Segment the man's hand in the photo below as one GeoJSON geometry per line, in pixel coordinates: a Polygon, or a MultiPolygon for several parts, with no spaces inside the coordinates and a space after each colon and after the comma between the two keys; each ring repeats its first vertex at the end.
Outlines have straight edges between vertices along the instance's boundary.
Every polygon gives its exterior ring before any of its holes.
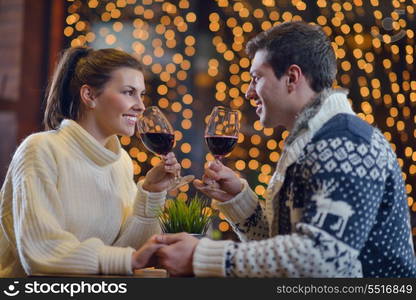
{"type": "Polygon", "coordinates": [[[180,171],[181,167],[176,158],[173,152],[169,152],[160,163],[147,172],[142,188],[147,191],[152,192],[161,192],[167,189],[170,185],[174,179],[176,173],[180,171]]]}
{"type": "Polygon", "coordinates": [[[222,202],[228,201],[234,197],[242,191],[243,185],[239,178],[235,172],[229,168],[225,166],[219,161],[215,160],[210,162],[205,170],[202,180],[194,180],[194,186],[209,197],[214,198],[222,202]],[[212,185],[215,188],[211,188],[212,185]]]}
{"type": "Polygon", "coordinates": [[[172,277],[179,276],[190,276],[194,275],[192,261],[193,263],[193,254],[196,247],[199,242],[198,239],[188,234],[183,232],[184,233],[172,234],[168,234],[158,235],[156,238],[157,242],[167,245],[159,249],[156,254],[158,257],[158,265],[166,269],[172,277]]]}
{"type": "Polygon", "coordinates": [[[159,249],[165,245],[158,243],[157,239],[157,235],[153,235],[142,247],[134,252],[133,251],[132,258],[132,269],[138,269],[152,266],[156,266],[157,261],[157,257],[155,256],[155,252],[159,249]]]}

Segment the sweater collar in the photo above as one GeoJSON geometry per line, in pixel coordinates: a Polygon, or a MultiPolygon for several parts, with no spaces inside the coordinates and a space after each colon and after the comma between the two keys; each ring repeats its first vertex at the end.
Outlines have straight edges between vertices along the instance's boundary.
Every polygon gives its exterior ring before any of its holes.
{"type": "Polygon", "coordinates": [[[277,170],[283,171],[299,157],[305,146],[311,139],[316,132],[328,121],[336,115],[340,113],[355,114],[347,98],[347,90],[343,89],[326,89],[317,96],[311,103],[307,105],[299,115],[290,134],[286,140],[284,149],[277,170]]]}
{"type": "Polygon", "coordinates": [[[105,166],[115,162],[120,158],[121,154],[121,146],[118,139],[116,135],[110,137],[108,141],[105,146],[102,146],[97,140],[75,121],[68,119],[66,119],[61,122],[59,130],[62,134],[76,143],[85,155],[95,163],[100,166],[105,166]]]}
{"type": "Polygon", "coordinates": [[[283,150],[282,157],[285,156],[285,159],[281,159],[279,168],[285,169],[294,162],[299,156],[306,144],[310,141],[313,136],[322,126],[336,115],[342,113],[355,115],[347,98],[348,91],[345,89],[325,89],[301,111],[290,134],[285,142],[285,146],[283,150]]]}
{"type": "Polygon", "coordinates": [[[340,89],[325,89],[317,95],[315,99],[308,104],[300,113],[296,120],[292,130],[286,141],[286,145],[290,145],[303,133],[309,130],[314,133],[326,122],[338,113],[347,113],[354,114],[347,99],[348,90],[339,88],[340,89]]]}

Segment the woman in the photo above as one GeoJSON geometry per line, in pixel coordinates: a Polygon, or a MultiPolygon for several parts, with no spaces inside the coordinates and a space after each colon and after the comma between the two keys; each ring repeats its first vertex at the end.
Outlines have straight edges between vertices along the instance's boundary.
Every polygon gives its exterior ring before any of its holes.
{"type": "Polygon", "coordinates": [[[130,157],[121,147],[116,134],[133,136],[137,117],[144,111],[143,98],[145,87],[142,67],[138,61],[127,53],[113,49],[94,50],[80,47],[66,50],[55,72],[48,93],[44,122],[49,131],[34,134],[25,139],[15,153],[4,182],[0,196],[1,227],[0,234],[0,277],[12,277],[46,273],[111,274],[131,274],[134,269],[148,266],[156,250],[160,247],[151,236],[161,231],[156,216],[157,210],[165,201],[167,187],[180,167],[173,153],[169,153],[165,160],[149,171],[144,180],[136,185],[133,180],[133,169],[130,157]]]}

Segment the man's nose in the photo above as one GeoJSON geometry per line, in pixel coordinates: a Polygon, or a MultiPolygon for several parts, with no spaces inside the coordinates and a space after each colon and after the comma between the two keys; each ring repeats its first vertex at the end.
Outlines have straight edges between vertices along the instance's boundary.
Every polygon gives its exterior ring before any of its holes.
{"type": "Polygon", "coordinates": [[[252,84],[250,84],[245,94],[246,99],[248,100],[255,99],[257,98],[255,90],[252,84]]]}

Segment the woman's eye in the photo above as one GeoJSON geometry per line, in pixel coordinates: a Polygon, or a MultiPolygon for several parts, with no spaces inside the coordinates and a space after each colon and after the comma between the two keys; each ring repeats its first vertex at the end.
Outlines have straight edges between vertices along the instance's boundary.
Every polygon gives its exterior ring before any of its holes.
{"type": "Polygon", "coordinates": [[[135,93],[131,90],[123,92],[127,95],[131,96],[135,93]]]}

